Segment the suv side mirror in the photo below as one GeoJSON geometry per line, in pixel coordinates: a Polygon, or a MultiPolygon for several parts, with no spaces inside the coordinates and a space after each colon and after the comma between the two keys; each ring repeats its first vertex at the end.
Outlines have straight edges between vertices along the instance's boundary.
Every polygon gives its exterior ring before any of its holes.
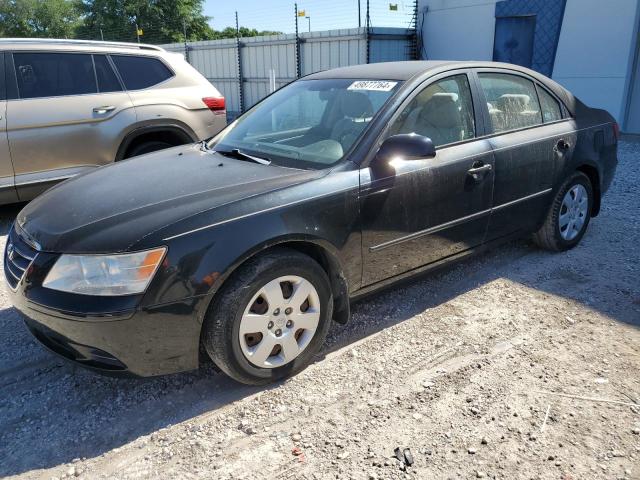
{"type": "Polygon", "coordinates": [[[399,134],[391,136],[384,140],[376,156],[376,163],[387,163],[395,158],[400,158],[403,160],[411,160],[433,158],[436,156],[436,150],[434,144],[430,138],[413,133],[411,134],[399,134]]]}

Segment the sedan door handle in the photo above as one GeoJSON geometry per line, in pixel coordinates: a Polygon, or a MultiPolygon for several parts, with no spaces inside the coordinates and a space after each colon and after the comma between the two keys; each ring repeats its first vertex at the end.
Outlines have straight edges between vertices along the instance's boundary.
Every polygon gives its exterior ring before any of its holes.
{"type": "Polygon", "coordinates": [[[569,150],[570,146],[571,146],[570,143],[569,143],[563,139],[562,139],[558,141],[556,145],[556,149],[560,151],[565,151],[569,150]]]}
{"type": "Polygon", "coordinates": [[[104,114],[111,111],[115,110],[116,107],[114,106],[100,106],[102,107],[97,107],[93,108],[93,112],[97,114],[104,114]]]}
{"type": "Polygon", "coordinates": [[[466,172],[472,179],[477,185],[486,178],[486,174],[492,170],[492,165],[483,163],[479,161],[474,163],[472,167],[466,172]]]}
{"type": "Polygon", "coordinates": [[[470,168],[467,173],[470,175],[474,176],[480,174],[491,171],[492,169],[492,165],[490,164],[484,164],[479,166],[470,168]]]}

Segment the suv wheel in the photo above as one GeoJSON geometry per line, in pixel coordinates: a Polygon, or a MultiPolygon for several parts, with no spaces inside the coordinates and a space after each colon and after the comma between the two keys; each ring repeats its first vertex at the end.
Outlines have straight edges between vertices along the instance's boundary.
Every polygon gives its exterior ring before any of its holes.
{"type": "Polygon", "coordinates": [[[534,235],[534,241],[541,247],[555,251],[564,251],[575,247],[580,241],[585,233],[590,220],[593,206],[593,189],[589,178],[583,172],[574,172],[565,182],[558,191],[543,225],[534,235]]]}
{"type": "Polygon", "coordinates": [[[307,366],[323,344],[327,334],[332,316],[333,300],[328,279],[320,265],[309,257],[294,250],[282,249],[252,259],[238,269],[229,279],[215,297],[204,324],[203,343],[207,352],[216,365],[229,376],[242,383],[261,385],[282,379],[295,374],[307,366]]]}
{"type": "Polygon", "coordinates": [[[129,158],[145,154],[164,149],[172,147],[173,145],[167,142],[159,141],[151,140],[153,141],[146,141],[139,144],[130,149],[125,157],[125,158],[129,158]]]}

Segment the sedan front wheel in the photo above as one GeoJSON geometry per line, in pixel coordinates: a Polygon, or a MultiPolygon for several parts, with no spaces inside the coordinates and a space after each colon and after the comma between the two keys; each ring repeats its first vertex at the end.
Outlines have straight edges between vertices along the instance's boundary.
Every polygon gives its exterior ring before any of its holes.
{"type": "Polygon", "coordinates": [[[257,385],[265,384],[293,375],[306,367],[323,344],[330,324],[333,302],[328,278],[320,265],[309,257],[294,250],[280,249],[251,259],[234,273],[216,295],[205,322],[203,340],[206,351],[220,369],[239,382],[257,385]]]}

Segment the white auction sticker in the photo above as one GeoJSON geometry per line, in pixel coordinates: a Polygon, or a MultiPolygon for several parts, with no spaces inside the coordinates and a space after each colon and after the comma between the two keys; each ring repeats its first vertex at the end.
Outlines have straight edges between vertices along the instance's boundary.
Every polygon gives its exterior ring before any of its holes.
{"type": "Polygon", "coordinates": [[[382,91],[387,92],[391,90],[396,86],[397,82],[390,81],[372,80],[368,80],[364,81],[356,81],[351,84],[348,88],[348,90],[359,90],[378,91],[382,91]]]}

